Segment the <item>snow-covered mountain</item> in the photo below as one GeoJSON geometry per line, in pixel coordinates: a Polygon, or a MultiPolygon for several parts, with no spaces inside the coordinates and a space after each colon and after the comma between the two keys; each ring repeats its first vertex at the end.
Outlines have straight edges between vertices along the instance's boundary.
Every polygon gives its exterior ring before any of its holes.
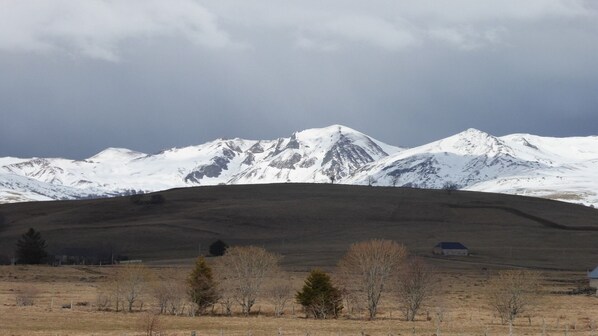
{"type": "Polygon", "coordinates": [[[475,129],[469,129],[456,135],[421,146],[401,151],[364,166],[357,170],[345,183],[406,186],[420,188],[444,188],[448,187],[468,190],[505,193],[541,197],[589,205],[598,205],[598,137],[549,138],[525,134],[518,134],[496,137],[475,129]]]}
{"type": "Polygon", "coordinates": [[[120,148],[109,148],[87,159],[81,161],[58,158],[36,158],[30,159],[0,158],[0,202],[11,202],[33,200],[64,199],[118,195],[161,190],[177,187],[239,183],[308,182],[320,183],[342,180],[364,165],[400,151],[400,148],[387,145],[345,126],[334,125],[324,128],[307,130],[295,133],[288,138],[269,140],[220,139],[197,146],[170,149],[151,155],[120,148]]]}
{"type": "Polygon", "coordinates": [[[57,158],[0,158],[0,202],[17,202],[35,200],[69,199],[110,196],[202,185],[292,182],[365,184],[381,186],[403,186],[427,188],[444,188],[449,186],[467,190],[487,191],[544,197],[590,205],[598,205],[598,137],[548,138],[525,134],[518,134],[496,137],[474,129],[470,129],[456,135],[418,147],[407,149],[388,145],[345,126],[334,125],[324,128],[307,130],[295,133],[289,137],[271,140],[220,139],[200,145],[166,150],[156,154],[147,154],[120,148],[109,148],[85,160],[80,161],[57,158]]]}

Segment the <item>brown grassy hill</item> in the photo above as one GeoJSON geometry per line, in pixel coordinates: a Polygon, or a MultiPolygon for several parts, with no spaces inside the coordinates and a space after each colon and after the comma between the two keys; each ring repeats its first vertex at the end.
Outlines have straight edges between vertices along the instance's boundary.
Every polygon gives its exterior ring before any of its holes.
{"type": "Polygon", "coordinates": [[[542,199],[497,194],[455,191],[317,184],[272,184],[199,187],[172,190],[161,192],[165,199],[164,204],[132,203],[129,197],[94,200],[25,203],[0,205],[0,213],[4,219],[0,226],[0,255],[12,255],[17,238],[30,227],[40,230],[47,241],[51,252],[57,252],[64,248],[101,247],[144,260],[161,260],[190,258],[196,255],[199,247],[205,252],[212,241],[221,239],[230,244],[255,244],[283,254],[286,266],[304,269],[315,266],[330,266],[335,264],[350,243],[370,238],[389,238],[405,243],[413,253],[427,256],[438,241],[458,241],[468,246],[474,255],[469,257],[448,259],[447,264],[458,265],[463,263],[502,264],[582,270],[598,265],[598,210],[576,205],[542,199]]]}

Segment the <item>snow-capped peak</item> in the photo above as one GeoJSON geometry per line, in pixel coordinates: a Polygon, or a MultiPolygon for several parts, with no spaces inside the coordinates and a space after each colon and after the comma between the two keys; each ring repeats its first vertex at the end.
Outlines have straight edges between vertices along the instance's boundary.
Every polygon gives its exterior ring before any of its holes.
{"type": "Polygon", "coordinates": [[[455,135],[421,146],[413,150],[424,150],[430,152],[436,152],[440,153],[444,152],[461,155],[477,156],[482,155],[490,156],[495,156],[499,154],[512,154],[512,149],[501,140],[485,132],[472,128],[455,135]]]}
{"type": "Polygon", "coordinates": [[[363,134],[351,128],[341,125],[336,124],[325,127],[321,128],[314,128],[308,129],[301,131],[293,133],[298,137],[306,139],[314,139],[321,138],[338,136],[342,134],[358,134],[363,135],[363,134]]]}
{"type": "Polygon", "coordinates": [[[312,182],[328,182],[332,180],[337,181],[350,175],[355,169],[401,149],[382,143],[348,127],[340,125],[333,125],[325,128],[316,128],[293,133],[290,138],[282,138],[269,142],[260,142],[254,146],[259,152],[252,151],[252,155],[247,158],[252,162],[252,166],[246,169],[229,182],[236,183],[256,183],[293,181],[312,182]]]}
{"type": "Polygon", "coordinates": [[[87,159],[87,161],[99,162],[114,161],[127,161],[142,157],[147,155],[147,154],[139,152],[124,148],[115,148],[111,147],[102,151],[87,159]]]}

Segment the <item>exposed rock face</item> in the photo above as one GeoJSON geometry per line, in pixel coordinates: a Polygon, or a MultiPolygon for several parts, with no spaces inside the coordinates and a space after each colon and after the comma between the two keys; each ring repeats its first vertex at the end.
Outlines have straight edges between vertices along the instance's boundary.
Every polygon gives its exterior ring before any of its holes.
{"type": "MultiPolygon", "coordinates": [[[[325,170],[327,176],[334,178],[336,181],[348,176],[348,172],[354,171],[358,168],[375,160],[364,148],[356,144],[349,139],[345,135],[341,134],[338,141],[335,144],[326,154],[323,160],[323,164],[328,166],[325,170]],[[349,170],[345,168],[349,166],[349,170]]],[[[367,144],[370,149],[381,156],[385,156],[389,155],[371,140],[367,144]]]]}
{"type": "Polygon", "coordinates": [[[208,165],[202,165],[192,172],[188,174],[185,178],[185,182],[198,183],[205,177],[210,177],[212,178],[220,176],[223,170],[227,170],[229,161],[225,158],[221,157],[217,157],[213,159],[213,163],[208,165]]]}
{"type": "Polygon", "coordinates": [[[301,161],[302,156],[298,153],[294,153],[290,158],[286,159],[278,158],[272,161],[269,165],[270,167],[274,167],[280,169],[295,169],[295,164],[296,164],[301,161]]]}

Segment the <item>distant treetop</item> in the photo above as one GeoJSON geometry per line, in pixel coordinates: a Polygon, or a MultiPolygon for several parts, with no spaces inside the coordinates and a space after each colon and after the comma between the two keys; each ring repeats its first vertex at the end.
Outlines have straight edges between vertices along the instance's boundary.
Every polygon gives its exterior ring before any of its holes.
{"type": "Polygon", "coordinates": [[[215,256],[223,256],[226,251],[226,250],[229,246],[224,242],[222,240],[218,239],[209,246],[209,251],[210,255],[215,256]]]}

